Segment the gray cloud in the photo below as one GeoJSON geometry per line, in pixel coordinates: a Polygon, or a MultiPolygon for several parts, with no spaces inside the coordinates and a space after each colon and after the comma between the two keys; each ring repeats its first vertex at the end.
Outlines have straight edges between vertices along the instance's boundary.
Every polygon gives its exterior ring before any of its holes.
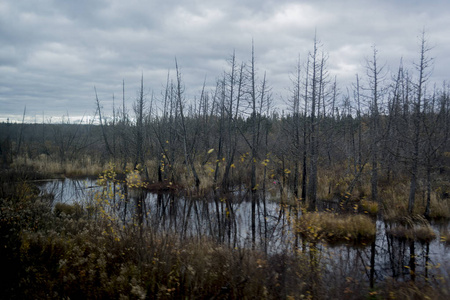
{"type": "Polygon", "coordinates": [[[169,70],[173,73],[175,56],[179,62],[189,98],[198,95],[206,75],[207,85],[212,87],[227,65],[226,61],[235,49],[239,60],[249,61],[253,38],[255,46],[257,65],[260,76],[266,71],[275,99],[285,98],[290,85],[289,74],[294,70],[299,54],[304,60],[312,47],[315,31],[328,57],[328,69],[331,77],[336,75],[342,89],[349,85],[357,73],[364,75],[365,58],[371,55],[371,48],[374,44],[379,51],[379,59],[395,70],[401,58],[408,67],[418,58],[418,36],[425,27],[430,44],[435,46],[430,54],[437,59],[432,80],[439,83],[446,79],[450,48],[450,4],[445,0],[421,1],[270,1],[202,1],[198,0],[178,1],[99,0],[67,1],[4,0],[0,5],[0,113],[0,121],[7,119],[20,120],[25,104],[30,117],[46,115],[57,118],[68,113],[72,117],[95,112],[94,85],[106,110],[111,109],[112,93],[121,98],[121,82],[125,80],[127,101],[130,107],[136,93],[142,72],[147,88],[159,95],[169,70]]]}

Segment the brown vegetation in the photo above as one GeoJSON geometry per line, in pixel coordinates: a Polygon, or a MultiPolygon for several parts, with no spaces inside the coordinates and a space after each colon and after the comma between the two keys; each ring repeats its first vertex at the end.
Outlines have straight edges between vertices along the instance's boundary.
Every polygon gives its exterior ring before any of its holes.
{"type": "Polygon", "coordinates": [[[397,72],[388,77],[378,62],[376,47],[368,61],[366,78],[357,77],[353,89],[341,95],[335,81],[332,85],[327,70],[327,56],[316,38],[305,63],[297,66],[287,110],[281,113],[274,109],[266,75],[259,79],[253,46],[250,63],[237,63],[234,53],[214,92],[203,90],[194,102],[185,97],[181,73],[176,62],[176,78],[169,77],[160,98],[144,99],[144,77],[131,113],[126,109],[124,88],[122,110],[105,118],[100,99],[95,97],[99,125],[66,122],[61,124],[0,124],[1,192],[0,228],[1,238],[0,257],[9,268],[3,268],[1,284],[6,296],[12,298],[245,298],[327,298],[343,294],[342,298],[421,297],[426,289],[435,297],[448,296],[447,284],[430,283],[427,270],[421,283],[415,271],[415,240],[428,244],[435,237],[429,222],[435,219],[448,220],[450,216],[449,186],[450,86],[426,88],[432,60],[424,33],[421,38],[418,62],[411,71],[400,65],[397,72]],[[410,242],[409,277],[400,277],[406,284],[375,278],[376,220],[384,220],[390,227],[390,239],[410,242]],[[101,189],[90,202],[69,204],[53,203],[52,195],[40,195],[32,180],[96,175],[101,189]],[[158,219],[151,226],[144,224],[145,192],[171,192],[169,215],[175,212],[178,194],[190,196],[183,210],[183,233],[176,235],[168,229],[157,231],[158,219]],[[200,212],[208,217],[207,225],[196,219],[199,227],[208,227],[209,235],[187,236],[185,232],[192,210],[198,211],[197,201],[209,204],[200,212]],[[326,259],[329,253],[321,248],[325,243],[361,244],[371,255],[363,255],[360,249],[346,248],[358,252],[326,259]],[[245,220],[236,220],[233,203],[247,201],[252,208],[245,220]],[[233,245],[230,236],[246,235],[244,245],[233,245]],[[268,212],[267,205],[274,201],[282,204],[276,213],[268,212]],[[119,211],[130,205],[134,210],[131,216],[119,211]]]}
{"type": "Polygon", "coordinates": [[[320,241],[333,242],[346,242],[350,244],[355,243],[367,243],[371,241],[375,238],[376,230],[374,221],[368,217],[363,215],[339,215],[335,213],[324,213],[315,212],[311,213],[305,213],[300,217],[297,225],[297,229],[300,234],[304,236],[307,240],[316,242],[320,241]]]}

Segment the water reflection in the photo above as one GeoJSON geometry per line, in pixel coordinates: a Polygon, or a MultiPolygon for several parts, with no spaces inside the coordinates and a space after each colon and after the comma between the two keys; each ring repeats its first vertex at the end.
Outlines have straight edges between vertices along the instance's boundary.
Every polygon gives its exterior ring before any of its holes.
{"type": "MultiPolygon", "coordinates": [[[[248,246],[251,240],[251,202],[246,199],[236,199],[231,195],[232,199],[225,196],[215,200],[213,199],[182,197],[171,194],[159,194],[147,193],[142,201],[143,205],[142,223],[159,231],[177,234],[182,238],[210,236],[215,238],[218,242],[225,243],[233,247],[248,246]]],[[[257,239],[259,244],[267,244],[267,248],[273,249],[281,245],[283,238],[287,238],[288,231],[286,227],[287,222],[283,207],[276,203],[272,202],[266,204],[266,215],[264,219],[263,206],[257,204],[258,216],[256,223],[259,233],[257,239]]],[[[134,199],[129,204],[126,214],[128,219],[132,219],[134,211],[139,211],[139,202],[134,199]]]]}
{"type": "MultiPolygon", "coordinates": [[[[448,224],[436,224],[432,226],[438,237],[427,244],[397,238],[388,234],[390,225],[381,220],[376,221],[377,235],[373,243],[356,247],[346,245],[332,246],[321,244],[310,244],[304,241],[297,235],[292,234],[290,217],[297,212],[287,206],[260,197],[257,202],[256,242],[260,250],[270,253],[281,253],[286,250],[292,251],[298,249],[304,253],[311,253],[315,260],[323,262],[329,272],[325,272],[324,279],[332,282],[338,274],[352,274],[356,277],[364,278],[372,288],[375,282],[391,277],[400,280],[436,280],[437,273],[448,279],[450,267],[450,253],[444,244],[440,243],[439,238],[440,229],[448,224]]],[[[252,247],[251,201],[249,193],[241,191],[224,195],[214,195],[210,197],[193,197],[178,195],[174,193],[160,194],[128,190],[120,185],[109,183],[105,186],[98,186],[95,180],[66,180],[45,182],[41,187],[42,193],[53,193],[55,202],[72,203],[93,203],[97,193],[112,193],[112,210],[122,222],[135,222],[150,227],[159,232],[175,234],[181,238],[200,238],[207,236],[232,247],[252,247]]],[[[336,209],[335,204],[323,203],[326,209],[336,209]]]]}
{"type": "Polygon", "coordinates": [[[53,196],[55,202],[66,203],[74,203],[80,201],[84,201],[88,199],[92,199],[95,192],[99,191],[101,187],[97,185],[96,180],[88,179],[64,179],[60,180],[50,180],[41,182],[40,187],[41,195],[49,194],[53,196]]]}

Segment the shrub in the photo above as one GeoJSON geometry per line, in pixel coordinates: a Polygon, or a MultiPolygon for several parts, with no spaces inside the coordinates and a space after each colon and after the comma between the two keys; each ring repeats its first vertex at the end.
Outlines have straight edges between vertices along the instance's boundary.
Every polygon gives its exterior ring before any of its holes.
{"type": "Polygon", "coordinates": [[[78,203],[72,204],[68,204],[59,202],[55,204],[54,210],[54,214],[58,217],[63,216],[67,216],[73,218],[80,218],[84,213],[83,207],[79,204],[78,203]]]}

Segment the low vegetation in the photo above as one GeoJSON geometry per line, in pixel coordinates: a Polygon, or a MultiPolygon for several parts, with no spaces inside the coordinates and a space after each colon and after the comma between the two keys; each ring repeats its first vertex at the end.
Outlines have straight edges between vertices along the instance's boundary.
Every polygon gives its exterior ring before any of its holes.
{"type": "Polygon", "coordinates": [[[378,214],[379,210],[379,204],[376,202],[368,200],[363,199],[360,203],[361,209],[364,213],[374,216],[375,216],[378,214]]]}
{"type": "Polygon", "coordinates": [[[424,243],[430,242],[436,238],[436,234],[432,228],[428,225],[414,225],[411,227],[401,225],[397,225],[399,226],[395,226],[388,230],[388,234],[400,239],[410,240],[419,242],[424,243]]]}
{"type": "Polygon", "coordinates": [[[41,298],[145,299],[149,298],[260,299],[393,298],[422,298],[425,290],[434,298],[448,299],[448,270],[431,269],[428,261],[419,269],[416,241],[423,243],[423,257],[429,257],[426,249],[437,239],[431,225],[438,220],[443,223],[442,240],[447,242],[450,211],[450,90],[449,84],[427,86],[428,75],[432,68],[426,37],[423,32],[417,63],[410,71],[402,64],[394,74],[385,74],[379,67],[376,48],[367,64],[365,79],[357,77],[357,83],[345,93],[328,79],[326,55],[317,39],[303,64],[299,62],[292,79],[292,95],[286,99],[286,111],[273,107],[273,97],[265,77],[258,78],[253,48],[250,62],[238,64],[234,53],[212,92],[204,90],[195,100],[187,99],[178,63],[168,77],[164,91],[152,93],[152,100],[144,98],[144,77],[133,105],[125,102],[125,87],[121,108],[112,105],[113,116],[107,117],[97,96],[95,116],[89,124],[67,120],[60,124],[14,124],[9,122],[0,124],[0,224],[1,296],[14,299],[41,298]],[[53,195],[40,195],[36,183],[44,179],[95,176],[100,190],[92,199],[73,199],[73,203],[54,203],[53,195]],[[144,194],[148,192],[171,195],[167,204],[158,197],[160,213],[150,224],[143,221],[147,211],[144,194]],[[182,230],[158,229],[158,224],[169,214],[182,230]],[[375,265],[375,256],[387,254],[392,268],[375,265]],[[244,202],[249,214],[238,221],[234,207],[244,202]],[[186,234],[189,221],[196,224],[198,233],[186,234]],[[380,235],[387,241],[386,249],[375,243],[380,235]],[[182,222],[176,218],[182,201],[182,222]],[[239,244],[231,242],[231,236],[244,240],[239,244]],[[384,224],[390,230],[382,232],[377,224],[384,224]],[[272,203],[277,203],[277,210],[267,210],[272,203]],[[331,251],[326,245],[340,244],[331,251]]]}
{"type": "MultiPolygon", "coordinates": [[[[380,282],[375,290],[371,290],[365,277],[363,264],[355,270],[344,267],[345,255],[330,254],[313,246],[320,242],[334,243],[343,242],[349,245],[355,242],[370,242],[375,233],[374,220],[363,214],[339,215],[335,213],[315,212],[302,214],[297,225],[300,232],[311,246],[299,251],[280,247],[277,253],[270,254],[248,248],[231,248],[207,238],[180,237],[172,234],[158,232],[149,227],[132,224],[124,226],[105,210],[109,195],[102,192],[93,207],[75,203],[71,204],[53,203],[52,197],[39,197],[37,189],[31,184],[18,180],[2,184],[0,195],[1,202],[0,235],[2,244],[1,253],[1,287],[3,297],[10,299],[59,299],[63,298],[132,299],[214,298],[219,299],[278,299],[327,298],[339,291],[344,291],[343,298],[358,299],[362,297],[401,295],[420,295],[416,285],[402,286],[401,293],[395,283],[380,282]],[[333,274],[341,274],[338,278],[333,274]]],[[[447,291],[436,287],[430,292],[438,298],[445,298],[447,291]]]]}
{"type": "Polygon", "coordinates": [[[446,244],[446,245],[450,245],[450,232],[446,229],[445,229],[440,232],[440,241],[446,244]]]}
{"type": "Polygon", "coordinates": [[[325,241],[330,243],[343,242],[350,244],[355,243],[366,243],[371,241],[375,238],[376,228],[374,221],[370,218],[366,216],[357,214],[353,215],[340,215],[335,213],[317,212],[305,213],[299,218],[297,225],[297,231],[309,241],[319,242],[320,241],[325,241]]]}

